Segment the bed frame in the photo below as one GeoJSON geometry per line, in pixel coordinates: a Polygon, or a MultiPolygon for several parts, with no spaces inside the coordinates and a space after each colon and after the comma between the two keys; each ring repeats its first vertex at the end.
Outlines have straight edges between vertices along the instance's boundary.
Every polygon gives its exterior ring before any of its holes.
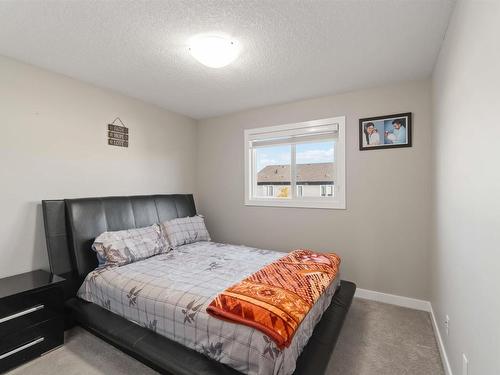
{"type": "MultiPolygon", "coordinates": [[[[97,267],[97,260],[91,246],[95,238],[103,232],[143,227],[175,218],[195,215],[196,211],[193,196],[190,194],[164,195],[47,200],[42,201],[45,230],[51,272],[65,278],[64,291],[65,305],[67,313],[67,327],[77,324],[145,364],[163,374],[188,375],[196,374],[207,375],[235,375],[242,374],[231,368],[108,311],[95,304],[84,301],[75,296],[77,291],[88,273],[97,267]]],[[[324,374],[356,289],[355,284],[342,280],[340,286],[299,358],[294,375],[324,374]]]]}

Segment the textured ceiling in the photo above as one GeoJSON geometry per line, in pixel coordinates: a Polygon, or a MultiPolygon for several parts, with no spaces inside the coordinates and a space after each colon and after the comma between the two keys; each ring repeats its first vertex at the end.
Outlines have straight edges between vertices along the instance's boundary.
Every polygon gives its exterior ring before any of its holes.
{"type": "Polygon", "coordinates": [[[262,0],[228,1],[224,0],[138,1],[47,0],[43,1],[3,0],[0,4],[0,54],[7,56],[154,103],[162,107],[196,118],[206,118],[244,109],[396,82],[427,77],[431,74],[454,4],[453,0],[371,0],[320,1],[262,0]],[[224,33],[237,39],[243,48],[241,56],[230,66],[220,69],[213,69],[202,66],[189,55],[185,43],[192,35],[208,32],[224,33]]]}

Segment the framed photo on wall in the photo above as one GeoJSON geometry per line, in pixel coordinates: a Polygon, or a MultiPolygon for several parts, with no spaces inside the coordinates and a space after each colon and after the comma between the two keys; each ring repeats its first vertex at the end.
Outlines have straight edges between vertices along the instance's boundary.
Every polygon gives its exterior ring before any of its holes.
{"type": "Polygon", "coordinates": [[[412,113],[405,113],[382,116],[359,119],[359,146],[362,151],[366,150],[392,148],[411,147],[412,143],[412,113]]]}

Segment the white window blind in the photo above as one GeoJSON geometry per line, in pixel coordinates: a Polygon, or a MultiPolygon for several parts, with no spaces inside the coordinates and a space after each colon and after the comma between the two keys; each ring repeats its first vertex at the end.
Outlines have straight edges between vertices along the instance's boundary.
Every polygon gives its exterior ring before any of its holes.
{"type": "Polygon", "coordinates": [[[263,147],[280,144],[291,144],[303,142],[311,142],[332,139],[336,138],[338,131],[338,124],[331,124],[327,125],[322,125],[318,126],[297,128],[286,130],[282,130],[258,132],[249,135],[248,139],[251,144],[251,147],[263,147]]]}

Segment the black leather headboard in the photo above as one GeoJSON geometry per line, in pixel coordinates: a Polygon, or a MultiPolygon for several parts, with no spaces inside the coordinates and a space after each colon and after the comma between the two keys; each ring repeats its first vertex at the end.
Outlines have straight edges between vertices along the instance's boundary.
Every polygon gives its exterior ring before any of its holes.
{"type": "Polygon", "coordinates": [[[76,284],[81,283],[87,274],[97,266],[97,259],[95,254],[91,249],[91,245],[97,236],[106,231],[112,231],[143,227],[180,217],[194,216],[196,212],[193,195],[189,194],[164,195],[90,198],[42,201],[45,230],[50,267],[52,273],[71,279],[76,284]]]}

